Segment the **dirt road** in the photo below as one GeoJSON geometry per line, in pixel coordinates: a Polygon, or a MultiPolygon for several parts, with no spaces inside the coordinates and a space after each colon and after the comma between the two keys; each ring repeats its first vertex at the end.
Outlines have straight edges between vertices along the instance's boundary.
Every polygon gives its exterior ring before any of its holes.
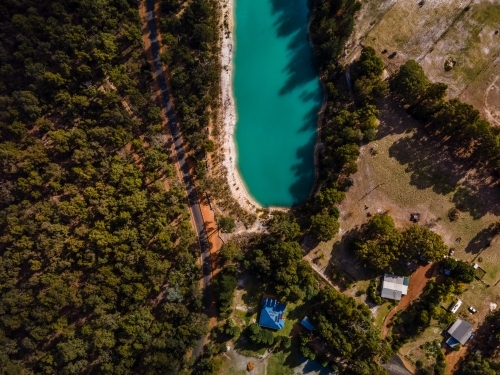
{"type": "Polygon", "coordinates": [[[425,286],[432,276],[434,272],[434,268],[435,264],[429,264],[426,266],[422,266],[418,268],[412,276],[411,276],[407,295],[403,296],[401,300],[395,308],[391,310],[385,319],[384,324],[382,330],[382,336],[384,339],[387,335],[389,330],[389,324],[391,323],[392,319],[397,312],[404,309],[410,305],[420,294],[423,290],[425,286]]]}
{"type": "MultiPolygon", "coordinates": [[[[142,24],[143,42],[147,57],[153,69],[153,75],[155,79],[156,93],[162,109],[161,113],[164,125],[168,126],[169,131],[172,138],[172,150],[177,159],[178,173],[186,188],[187,200],[191,215],[193,226],[197,234],[200,249],[200,253],[203,275],[201,282],[205,295],[206,307],[206,312],[210,319],[210,325],[215,325],[215,311],[211,289],[212,271],[212,254],[220,249],[220,242],[207,234],[207,226],[211,227],[216,226],[213,215],[207,215],[207,210],[200,203],[188,162],[183,140],[176,117],[170,92],[167,71],[160,59],[161,37],[156,22],[160,15],[159,2],[155,0],[142,0],[139,5],[139,12],[142,24]]],[[[207,338],[203,338],[193,352],[195,356],[200,354],[207,338]]]]}

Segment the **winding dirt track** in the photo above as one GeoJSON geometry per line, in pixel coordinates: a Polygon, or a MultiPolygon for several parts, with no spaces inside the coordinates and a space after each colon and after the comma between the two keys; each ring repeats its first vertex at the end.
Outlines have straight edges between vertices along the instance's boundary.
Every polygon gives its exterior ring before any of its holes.
{"type": "Polygon", "coordinates": [[[403,296],[401,300],[395,308],[391,310],[385,319],[384,324],[382,328],[382,338],[385,338],[387,336],[389,329],[389,324],[391,323],[392,319],[397,312],[406,308],[415,300],[416,300],[423,290],[425,286],[432,276],[434,272],[434,268],[435,264],[429,264],[423,267],[419,267],[412,276],[411,276],[407,295],[403,296]]]}

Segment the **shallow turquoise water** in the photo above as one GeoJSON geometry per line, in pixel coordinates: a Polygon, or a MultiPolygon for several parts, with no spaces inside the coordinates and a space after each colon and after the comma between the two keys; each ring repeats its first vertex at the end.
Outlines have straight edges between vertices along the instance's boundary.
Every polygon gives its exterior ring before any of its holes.
{"type": "Polygon", "coordinates": [[[238,154],[237,165],[251,195],[263,206],[291,206],[303,202],[311,192],[314,179],[314,149],[316,138],[317,114],[321,105],[322,91],[312,59],[313,53],[307,38],[308,15],[307,0],[236,0],[235,15],[234,91],[238,118],[236,130],[236,143],[238,154]]]}

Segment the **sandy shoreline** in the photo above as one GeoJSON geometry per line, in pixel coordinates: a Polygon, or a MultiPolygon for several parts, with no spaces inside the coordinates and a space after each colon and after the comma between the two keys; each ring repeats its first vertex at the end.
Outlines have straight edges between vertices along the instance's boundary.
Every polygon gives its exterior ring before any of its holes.
{"type": "Polygon", "coordinates": [[[227,21],[227,28],[224,26],[222,34],[221,55],[221,67],[222,65],[221,80],[222,110],[221,116],[222,122],[222,141],[224,158],[223,165],[227,171],[227,179],[232,195],[238,202],[242,208],[250,212],[254,213],[262,207],[248,192],[236,165],[237,155],[234,134],[237,119],[232,81],[233,59],[233,48],[234,44],[233,40],[234,22],[234,0],[220,0],[219,2],[221,7],[223,20],[227,21]]]}

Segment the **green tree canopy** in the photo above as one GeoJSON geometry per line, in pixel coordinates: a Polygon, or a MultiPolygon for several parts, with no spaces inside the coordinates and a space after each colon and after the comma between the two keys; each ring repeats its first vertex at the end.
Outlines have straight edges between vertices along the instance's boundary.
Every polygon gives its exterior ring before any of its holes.
{"type": "Polygon", "coordinates": [[[218,218],[218,224],[220,228],[223,233],[233,233],[236,227],[235,221],[232,217],[228,216],[222,216],[218,218]]]}
{"type": "Polygon", "coordinates": [[[279,212],[273,212],[272,218],[269,221],[267,225],[269,231],[272,235],[277,236],[283,240],[290,241],[294,240],[301,235],[300,227],[297,222],[295,217],[291,213],[279,212]]]}
{"type": "Polygon", "coordinates": [[[224,263],[228,263],[232,262],[237,259],[238,259],[242,256],[242,252],[240,248],[233,242],[229,242],[224,244],[223,244],[219,252],[219,255],[224,263]]]}
{"type": "Polygon", "coordinates": [[[416,104],[425,94],[429,85],[429,81],[420,64],[414,60],[409,60],[401,66],[395,78],[395,84],[398,93],[404,102],[410,105],[416,104]]]}
{"type": "Polygon", "coordinates": [[[447,270],[451,270],[451,277],[463,282],[468,283],[473,282],[475,275],[475,270],[472,265],[468,263],[448,257],[444,259],[440,262],[441,267],[447,270]]]}
{"type": "Polygon", "coordinates": [[[309,315],[319,336],[325,341],[327,347],[337,359],[336,364],[346,372],[358,375],[373,374],[386,374],[385,370],[380,366],[380,362],[386,361],[392,354],[390,347],[385,340],[380,339],[380,334],[373,324],[371,314],[367,306],[363,304],[357,305],[354,299],[344,295],[331,288],[326,288],[321,290],[315,299],[309,315]]]}
{"type": "Polygon", "coordinates": [[[492,361],[478,354],[472,353],[466,358],[465,362],[457,372],[458,375],[493,375],[497,374],[500,370],[500,366],[492,361]]]}
{"type": "Polygon", "coordinates": [[[338,232],[340,226],[338,222],[336,217],[332,216],[327,212],[321,212],[311,217],[311,233],[317,240],[322,241],[328,241],[332,239],[338,232]]]}
{"type": "Polygon", "coordinates": [[[368,267],[378,272],[386,272],[390,271],[392,264],[401,257],[401,253],[400,244],[402,239],[402,235],[395,227],[394,220],[387,214],[376,214],[371,220],[360,228],[360,237],[354,241],[354,247],[356,254],[363,263],[368,267]]]}
{"type": "MultiPolygon", "coordinates": [[[[136,2],[116,0],[54,0],[47,2],[24,0],[0,4],[0,207],[0,371],[15,374],[74,374],[78,373],[131,374],[143,372],[176,375],[192,369],[185,355],[207,331],[207,318],[203,311],[203,299],[199,288],[200,268],[183,187],[176,178],[160,123],[161,112],[156,103],[151,72],[141,40],[142,27],[136,2]]],[[[162,20],[179,28],[174,37],[181,52],[190,49],[191,32],[197,22],[216,21],[218,13],[215,0],[175,1],[185,12],[162,20]]],[[[209,84],[201,81],[201,67],[188,87],[201,93],[196,115],[197,125],[209,124],[204,108],[216,108],[217,102],[207,103],[209,84]]],[[[186,69],[195,71],[200,60],[209,75],[219,71],[218,54],[189,59],[186,69]]],[[[213,79],[218,90],[217,73],[213,79]]]]}
{"type": "Polygon", "coordinates": [[[448,248],[444,243],[440,235],[433,232],[425,226],[414,225],[402,233],[401,251],[403,256],[409,259],[421,256],[425,260],[432,262],[442,259],[448,252],[448,248]]]}

